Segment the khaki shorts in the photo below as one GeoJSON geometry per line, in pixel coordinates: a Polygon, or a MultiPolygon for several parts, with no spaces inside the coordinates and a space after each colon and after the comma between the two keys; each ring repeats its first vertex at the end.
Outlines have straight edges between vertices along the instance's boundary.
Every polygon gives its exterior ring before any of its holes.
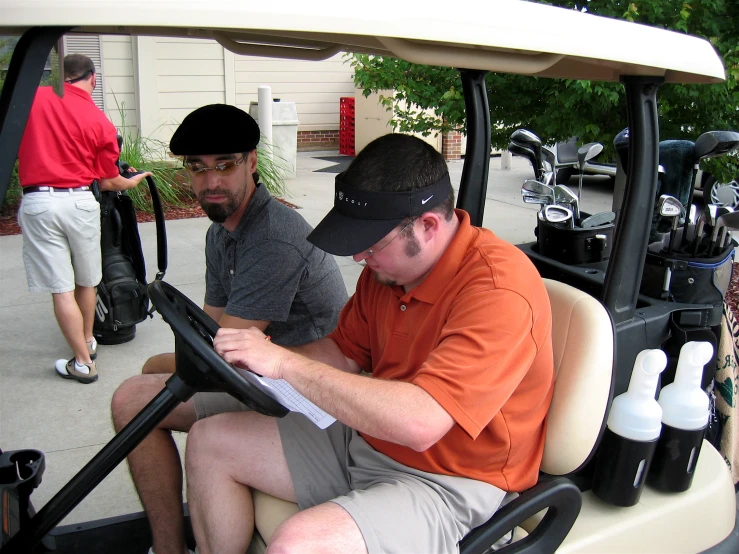
{"type": "MultiPolygon", "coordinates": [[[[283,447],[301,510],[330,501],[342,506],[356,522],[364,538],[369,554],[450,553],[458,552],[458,543],[469,531],[485,522],[496,512],[507,493],[491,484],[460,477],[432,474],[403,465],[376,451],[355,431],[338,422],[322,431],[301,414],[291,413],[277,421],[283,447]]],[[[249,410],[247,406],[225,393],[197,393],[193,398],[198,419],[219,413],[249,410]]]]}
{"type": "Polygon", "coordinates": [[[91,192],[49,192],[33,192],[23,196],[18,215],[18,222],[22,229],[23,239],[23,254],[29,291],[59,293],[73,291],[76,285],[87,287],[96,287],[102,278],[102,268],[100,244],[100,206],[91,192]]]}
{"type": "Polygon", "coordinates": [[[506,493],[491,484],[460,477],[433,474],[405,466],[373,449],[357,432],[338,422],[322,431],[301,414],[292,413],[277,421],[283,446],[295,488],[299,507],[304,509],[329,501],[339,504],[349,513],[358,525],[370,554],[383,553],[391,554],[428,553],[450,554],[458,551],[458,543],[472,529],[487,521],[499,507],[506,493]]]}
{"type": "Polygon", "coordinates": [[[214,392],[200,392],[193,395],[193,400],[196,416],[198,420],[218,414],[223,413],[246,411],[251,410],[246,405],[240,402],[230,395],[226,393],[214,392]]]}

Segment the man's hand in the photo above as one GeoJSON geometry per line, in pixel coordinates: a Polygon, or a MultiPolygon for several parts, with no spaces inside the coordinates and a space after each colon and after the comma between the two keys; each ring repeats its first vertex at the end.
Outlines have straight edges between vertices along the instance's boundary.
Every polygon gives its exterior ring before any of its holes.
{"type": "Polygon", "coordinates": [[[108,190],[119,191],[131,189],[137,186],[147,177],[153,174],[150,172],[142,172],[134,175],[129,178],[127,178],[121,175],[111,179],[101,179],[100,184],[100,190],[108,190]]]}
{"type": "Polygon", "coordinates": [[[228,362],[238,367],[250,370],[260,375],[275,379],[282,379],[281,367],[284,360],[297,355],[280,346],[273,344],[267,335],[254,326],[248,329],[235,329],[222,327],[218,331],[213,341],[215,351],[228,362]]]}

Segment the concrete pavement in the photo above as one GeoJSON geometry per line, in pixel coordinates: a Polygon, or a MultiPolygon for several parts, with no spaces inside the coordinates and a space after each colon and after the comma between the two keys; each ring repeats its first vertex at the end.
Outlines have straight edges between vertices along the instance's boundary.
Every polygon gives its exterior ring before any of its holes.
{"type": "MultiPolygon", "coordinates": [[[[55,359],[69,357],[70,351],[55,322],[50,296],[27,292],[22,256],[22,236],[0,237],[0,354],[0,447],[5,451],[29,448],[41,450],[46,454],[46,469],[42,483],[31,498],[38,510],[114,436],[108,408],[113,392],[123,380],[138,373],[144,361],[153,354],[173,350],[173,334],[159,316],[138,325],[136,339],[126,344],[100,347],[98,357],[100,377],[96,383],[85,385],[56,377],[53,367],[55,359]]],[[[486,200],[484,225],[506,240],[515,244],[532,241],[538,206],[522,203],[520,192],[522,180],[534,177],[528,161],[514,156],[512,170],[501,170],[499,158],[492,158],[486,200]]],[[[169,265],[164,279],[200,305],[204,294],[204,236],[210,221],[204,218],[167,221],[169,265]]],[[[285,199],[298,206],[299,211],[314,227],[332,206],[334,174],[314,171],[332,164],[315,158],[337,152],[299,153],[297,178],[290,180],[285,199]]],[[[64,520],[65,524],[116,516],[141,510],[125,464],[121,464],[64,520]]],[[[588,180],[581,209],[593,213],[611,209],[611,190],[602,180],[588,180]]],[[[153,222],[139,225],[150,278],[156,274],[156,236],[153,222]]],[[[349,258],[337,258],[348,292],[352,294],[361,267],[349,258]]],[[[461,161],[448,163],[452,182],[458,187],[463,165],[461,161]]],[[[176,438],[181,449],[184,445],[185,434],[176,438]]]]}

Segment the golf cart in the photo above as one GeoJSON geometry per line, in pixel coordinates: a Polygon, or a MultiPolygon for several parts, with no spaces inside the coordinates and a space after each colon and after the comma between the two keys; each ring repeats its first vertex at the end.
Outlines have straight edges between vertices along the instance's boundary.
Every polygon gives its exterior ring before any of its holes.
{"type": "MultiPolygon", "coordinates": [[[[474,225],[482,225],[491,148],[489,111],[484,78],[487,72],[509,72],[541,77],[621,81],[626,89],[630,133],[628,173],[619,222],[609,240],[609,260],[599,266],[564,262],[543,254],[535,244],[521,245],[545,278],[553,308],[556,381],[540,482],[501,509],[488,523],[472,531],[460,545],[463,553],[482,553],[512,529],[523,538],[501,549],[508,552],[679,552],[737,552],[735,491],[725,461],[711,443],[703,442],[689,491],[668,494],[645,486],[637,505],[619,508],[593,494],[593,471],[612,399],[626,390],[639,352],[663,347],[675,318],[699,326],[709,306],[663,300],[639,294],[655,198],[658,158],[657,92],[661,83],[716,83],[725,78],[722,63],[707,40],[534,3],[511,0],[483,4],[466,0],[438,14],[419,2],[375,2],[369,7],[344,3],[287,1],[272,5],[248,1],[152,0],[4,0],[0,35],[20,35],[0,99],[0,199],[4,197],[32,100],[50,50],[66,32],[212,39],[239,54],[319,60],[343,51],[395,56],[417,63],[459,68],[467,112],[467,149],[457,205],[468,212],[474,225]]],[[[177,405],[199,390],[225,390],[263,413],[281,416],[286,410],[216,355],[208,341],[218,327],[174,287],[158,280],[150,288],[152,302],[175,334],[177,372],[158,396],[34,516],[27,499],[44,472],[44,455],[35,450],[15,450],[0,457],[3,516],[2,554],[39,551],[54,542],[58,552],[140,552],[134,538],[148,527],[143,514],[55,529],[56,525],[177,405]]],[[[259,536],[268,543],[277,521],[295,507],[260,494],[255,498],[259,536]]]]}

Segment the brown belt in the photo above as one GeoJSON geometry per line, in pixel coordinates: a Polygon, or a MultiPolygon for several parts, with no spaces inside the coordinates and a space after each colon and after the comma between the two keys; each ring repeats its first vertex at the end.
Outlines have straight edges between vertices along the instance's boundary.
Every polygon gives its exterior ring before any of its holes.
{"type": "Polygon", "coordinates": [[[58,193],[68,193],[90,191],[90,186],[84,186],[72,188],[59,188],[47,186],[30,186],[26,187],[23,187],[23,195],[36,192],[48,192],[52,190],[58,193]]]}

